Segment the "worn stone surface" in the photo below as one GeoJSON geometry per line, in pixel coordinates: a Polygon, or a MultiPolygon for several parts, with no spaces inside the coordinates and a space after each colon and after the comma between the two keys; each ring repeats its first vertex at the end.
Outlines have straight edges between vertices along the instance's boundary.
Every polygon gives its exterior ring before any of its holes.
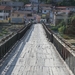
{"type": "Polygon", "coordinates": [[[15,47],[15,53],[14,51],[10,54],[10,58],[8,60],[7,58],[6,64],[4,63],[2,67],[1,66],[0,75],[71,75],[67,69],[65,65],[61,59],[60,58],[56,51],[56,50],[53,45],[49,42],[48,41],[45,35],[44,29],[43,28],[41,24],[36,24],[32,26],[28,35],[20,41],[19,46],[18,45],[16,49],[15,47]]]}

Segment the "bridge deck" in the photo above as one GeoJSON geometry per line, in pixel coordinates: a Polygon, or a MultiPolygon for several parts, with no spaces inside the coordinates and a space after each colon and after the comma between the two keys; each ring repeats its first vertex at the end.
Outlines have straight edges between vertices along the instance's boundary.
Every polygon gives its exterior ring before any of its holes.
{"type": "Polygon", "coordinates": [[[33,25],[30,30],[28,35],[26,37],[22,38],[22,39],[19,43],[13,50],[8,57],[1,66],[0,69],[0,75],[71,75],[67,69],[65,65],[61,59],[58,53],[53,45],[49,42],[48,41],[45,35],[44,29],[43,28],[41,24],[35,24],[37,25],[33,25]]]}

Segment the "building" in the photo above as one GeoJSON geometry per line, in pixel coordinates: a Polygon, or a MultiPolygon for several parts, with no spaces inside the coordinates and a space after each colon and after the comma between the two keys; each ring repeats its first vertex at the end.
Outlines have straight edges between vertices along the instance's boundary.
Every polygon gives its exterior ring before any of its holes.
{"type": "Polygon", "coordinates": [[[4,6],[10,6],[14,9],[12,10],[20,10],[24,5],[24,3],[23,2],[19,2],[17,1],[13,2],[12,0],[1,0],[0,4],[4,6]]]}
{"type": "Polygon", "coordinates": [[[38,11],[38,4],[26,4],[24,10],[26,11],[30,11],[34,13],[37,13],[38,11]]]}
{"type": "Polygon", "coordinates": [[[68,6],[67,5],[66,10],[69,10],[75,12],[75,6],[68,6]]]}
{"type": "Polygon", "coordinates": [[[69,16],[70,11],[68,10],[55,10],[54,12],[53,23],[54,25],[58,25],[63,19],[65,23],[68,24],[69,16]]]}
{"type": "Polygon", "coordinates": [[[67,10],[67,7],[65,6],[59,6],[54,8],[56,9],[54,10],[67,10]]]}
{"type": "Polygon", "coordinates": [[[33,13],[37,13],[39,11],[38,4],[32,4],[33,12],[33,13]]]}
{"type": "Polygon", "coordinates": [[[31,3],[38,3],[39,0],[30,0],[31,3]]]}
{"type": "Polygon", "coordinates": [[[24,18],[25,14],[21,12],[17,11],[13,12],[12,11],[10,18],[11,19],[11,23],[24,23],[24,18]]]}
{"type": "Polygon", "coordinates": [[[12,8],[8,6],[0,6],[0,20],[6,20],[10,17],[11,11],[12,8]]]}
{"type": "Polygon", "coordinates": [[[34,19],[34,14],[33,14],[29,11],[14,11],[13,13],[12,11],[11,18],[11,23],[25,23],[23,22],[28,23],[29,21],[33,21],[34,19]]]}
{"type": "Polygon", "coordinates": [[[52,5],[48,4],[39,4],[39,11],[40,13],[44,12],[45,9],[51,9],[52,5]]]}
{"type": "Polygon", "coordinates": [[[32,4],[27,4],[26,3],[25,8],[24,10],[28,11],[32,11],[32,4]]]}
{"type": "Polygon", "coordinates": [[[42,14],[46,14],[50,13],[51,9],[51,8],[44,7],[43,9],[42,7],[42,14]]]}
{"type": "Polygon", "coordinates": [[[75,6],[62,6],[58,7],[55,7],[55,10],[69,10],[75,12],[75,6]]]}

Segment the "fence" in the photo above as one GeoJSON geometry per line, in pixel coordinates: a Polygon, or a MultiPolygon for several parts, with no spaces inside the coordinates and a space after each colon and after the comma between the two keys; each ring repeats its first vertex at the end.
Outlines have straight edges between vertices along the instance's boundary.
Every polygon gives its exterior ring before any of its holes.
{"type": "Polygon", "coordinates": [[[48,39],[54,44],[58,51],[60,55],[69,67],[74,74],[75,75],[75,53],[74,55],[71,51],[72,49],[61,39],[55,34],[50,30],[49,31],[44,23],[43,26],[46,32],[47,36],[48,39]]]}
{"type": "Polygon", "coordinates": [[[21,39],[28,29],[30,28],[31,24],[26,25],[23,29],[22,29],[15,34],[10,37],[2,43],[0,45],[0,61],[4,56],[11,48],[19,39],[21,39]]]}

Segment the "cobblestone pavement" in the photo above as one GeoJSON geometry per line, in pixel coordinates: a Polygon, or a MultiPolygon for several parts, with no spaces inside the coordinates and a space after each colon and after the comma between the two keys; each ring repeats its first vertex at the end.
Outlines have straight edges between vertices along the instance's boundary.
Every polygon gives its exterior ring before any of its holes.
{"type": "Polygon", "coordinates": [[[11,54],[8,56],[10,56],[8,60],[8,57],[7,59],[1,68],[0,71],[1,72],[0,75],[73,75],[71,74],[70,74],[68,69],[67,69],[65,64],[60,57],[57,51],[56,52],[56,48],[49,42],[48,41],[45,34],[44,30],[41,24],[36,24],[32,26],[27,36],[25,37],[27,38],[22,37],[24,38],[19,42],[19,45],[15,48],[15,52],[14,49],[11,54]]]}

